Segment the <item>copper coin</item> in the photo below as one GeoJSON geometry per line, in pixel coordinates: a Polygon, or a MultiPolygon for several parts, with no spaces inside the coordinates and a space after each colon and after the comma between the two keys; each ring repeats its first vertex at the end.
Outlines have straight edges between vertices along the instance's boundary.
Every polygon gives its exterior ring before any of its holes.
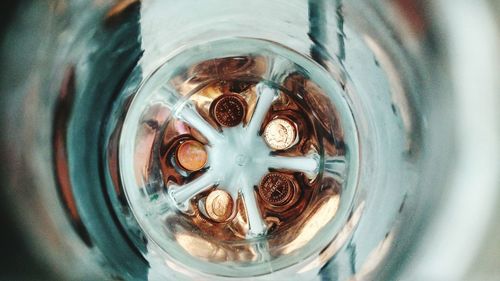
{"type": "Polygon", "coordinates": [[[226,221],[230,218],[233,211],[233,201],[231,196],[226,192],[222,190],[214,190],[207,197],[205,205],[206,211],[209,217],[213,220],[217,222],[222,222],[226,221]]]}
{"type": "Polygon", "coordinates": [[[275,150],[282,150],[290,148],[295,143],[297,136],[296,128],[294,124],[290,121],[286,119],[279,118],[271,121],[267,124],[264,130],[263,136],[265,141],[269,147],[275,150]]]}
{"type": "Polygon", "coordinates": [[[281,206],[285,205],[289,202],[293,195],[293,183],[285,176],[279,173],[275,172],[271,172],[264,177],[261,182],[259,188],[259,194],[263,200],[272,205],[277,206],[281,206]]]}
{"type": "Polygon", "coordinates": [[[221,125],[227,127],[233,127],[241,123],[245,115],[245,102],[238,96],[234,94],[224,94],[219,97],[214,101],[213,108],[212,112],[217,122],[221,125]]]}
{"type": "Polygon", "coordinates": [[[188,140],[183,142],[178,146],[176,154],[177,161],[180,166],[184,169],[190,171],[197,171],[203,168],[207,161],[208,157],[207,153],[203,144],[197,141],[193,140],[188,140]]]}

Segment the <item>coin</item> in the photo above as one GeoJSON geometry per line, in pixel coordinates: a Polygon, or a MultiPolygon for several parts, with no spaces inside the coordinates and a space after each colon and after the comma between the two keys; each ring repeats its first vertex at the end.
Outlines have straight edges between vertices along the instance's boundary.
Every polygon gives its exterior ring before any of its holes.
{"type": "Polygon", "coordinates": [[[254,66],[255,62],[255,59],[248,57],[227,57],[225,58],[213,59],[205,61],[193,66],[190,71],[190,74],[197,78],[210,78],[214,76],[214,73],[222,73],[225,75],[241,73],[244,73],[251,70],[254,66]]]}
{"type": "Polygon", "coordinates": [[[213,190],[208,196],[206,200],[205,207],[207,213],[209,217],[213,220],[217,222],[222,222],[226,221],[231,217],[233,210],[233,201],[231,196],[226,192],[222,190],[213,190]]]}
{"type": "Polygon", "coordinates": [[[285,176],[280,173],[272,172],[265,175],[260,184],[258,192],[262,199],[268,203],[275,206],[284,206],[289,202],[293,195],[293,183],[285,176]]]}
{"type": "Polygon", "coordinates": [[[177,149],[176,156],[177,161],[180,166],[184,169],[188,171],[197,171],[203,168],[207,161],[208,157],[207,153],[203,144],[195,140],[186,140],[179,145],[177,149]]]}
{"type": "Polygon", "coordinates": [[[226,127],[233,127],[241,123],[245,115],[245,111],[246,107],[244,100],[238,96],[234,94],[224,94],[219,97],[213,102],[213,106],[212,113],[219,124],[226,127]]]}
{"type": "Polygon", "coordinates": [[[296,128],[292,122],[286,119],[279,118],[271,121],[267,124],[264,130],[263,136],[265,141],[269,147],[275,150],[282,150],[290,148],[295,142],[297,135],[296,128]]]}

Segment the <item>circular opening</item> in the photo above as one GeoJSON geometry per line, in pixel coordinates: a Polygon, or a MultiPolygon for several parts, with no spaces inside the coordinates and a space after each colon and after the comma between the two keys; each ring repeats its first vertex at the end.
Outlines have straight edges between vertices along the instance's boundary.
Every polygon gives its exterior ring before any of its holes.
{"type": "Polygon", "coordinates": [[[288,49],[270,42],[240,38],[212,42],[188,48],[169,59],[145,80],[128,109],[120,139],[120,172],[127,197],[133,212],[144,231],[165,256],[204,272],[235,276],[262,274],[292,265],[320,251],[333,240],[340,227],[346,222],[356,186],[358,153],[356,128],[343,90],[336,81],[316,63],[288,49]]]}

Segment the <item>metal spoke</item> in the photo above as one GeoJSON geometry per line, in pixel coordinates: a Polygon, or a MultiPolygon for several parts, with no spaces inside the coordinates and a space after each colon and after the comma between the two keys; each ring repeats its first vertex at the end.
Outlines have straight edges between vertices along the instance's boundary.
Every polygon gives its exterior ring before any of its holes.
{"type": "Polygon", "coordinates": [[[269,168],[280,169],[285,169],[299,172],[303,172],[311,176],[317,176],[319,169],[319,156],[315,155],[309,156],[290,157],[284,156],[270,156],[268,162],[269,168]]]}
{"type": "Polygon", "coordinates": [[[218,184],[217,178],[213,172],[210,170],[198,178],[186,184],[181,186],[175,185],[170,186],[168,189],[169,196],[173,199],[177,206],[181,210],[186,210],[189,205],[189,200],[201,192],[217,184],[218,184]]]}
{"type": "Polygon", "coordinates": [[[182,107],[177,110],[176,115],[182,120],[190,125],[194,128],[198,130],[203,136],[205,136],[210,143],[215,143],[219,141],[223,136],[214,128],[199,114],[191,103],[188,100],[182,107]]]}
{"type": "Polygon", "coordinates": [[[258,134],[263,121],[266,115],[269,110],[274,99],[277,94],[276,90],[263,83],[259,83],[256,88],[257,95],[259,96],[256,106],[251,119],[247,127],[247,132],[249,137],[253,137],[254,135],[258,134]]]}
{"type": "Polygon", "coordinates": [[[187,123],[198,131],[207,138],[209,142],[213,143],[217,142],[220,138],[224,137],[204,119],[197,111],[195,107],[190,100],[186,100],[181,96],[173,89],[167,86],[163,86],[158,90],[158,94],[160,97],[162,102],[172,111],[174,116],[187,123]]]}
{"type": "Polygon", "coordinates": [[[264,239],[260,240],[254,244],[252,246],[253,251],[257,254],[257,259],[261,261],[270,261],[271,259],[269,243],[267,239],[264,239]]]}
{"type": "MultiPolygon", "coordinates": [[[[241,171],[239,172],[234,172],[228,174],[230,175],[227,175],[227,173],[225,178],[221,184],[222,188],[229,193],[233,201],[234,206],[236,206],[237,206],[237,199],[239,195],[241,178],[242,177],[242,173],[241,171]]],[[[234,211],[238,211],[236,207],[234,211]]]]}
{"type": "Polygon", "coordinates": [[[293,63],[287,59],[281,57],[277,57],[272,60],[272,63],[269,64],[268,72],[269,80],[281,84],[283,84],[287,78],[288,77],[290,76],[290,70],[295,68],[293,63]]]}
{"type": "Polygon", "coordinates": [[[161,102],[165,103],[166,106],[172,111],[174,111],[176,106],[183,100],[182,96],[178,94],[178,92],[174,89],[166,85],[164,85],[158,89],[157,94],[158,97],[161,102]]]}
{"type": "Polygon", "coordinates": [[[346,160],[344,156],[333,156],[335,157],[326,158],[324,167],[325,173],[326,173],[330,175],[341,184],[344,180],[346,174],[347,166],[346,160]]]}
{"type": "Polygon", "coordinates": [[[253,238],[265,234],[267,228],[261,214],[255,197],[254,188],[252,184],[247,182],[243,177],[240,183],[241,187],[242,195],[244,201],[248,219],[249,227],[247,234],[247,238],[253,238]]]}

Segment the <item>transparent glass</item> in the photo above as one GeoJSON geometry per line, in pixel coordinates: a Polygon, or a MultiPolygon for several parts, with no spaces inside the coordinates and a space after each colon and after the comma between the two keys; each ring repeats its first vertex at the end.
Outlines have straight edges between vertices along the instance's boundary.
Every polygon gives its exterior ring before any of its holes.
{"type": "Polygon", "coordinates": [[[458,281],[473,257],[496,199],[499,145],[497,84],[498,32],[484,1],[472,7],[464,1],[438,1],[424,5],[406,1],[263,1],[156,1],[74,1],[30,2],[20,5],[5,35],[1,48],[3,72],[0,83],[2,94],[2,154],[13,163],[1,168],[9,208],[27,241],[33,262],[55,270],[54,274],[65,279],[188,280],[422,280],[435,277],[458,281]],[[302,192],[293,208],[268,216],[258,184],[267,173],[284,171],[299,183],[294,187],[302,192]],[[243,88],[231,87],[248,107],[240,125],[229,128],[219,125],[211,104],[217,99],[211,86],[236,82],[243,88]],[[262,128],[280,106],[292,122],[300,140],[286,153],[271,151],[262,128]],[[187,134],[200,141],[207,154],[207,164],[194,173],[182,169],[177,154],[170,153],[170,143],[187,134]],[[234,201],[230,222],[222,224],[208,221],[207,192],[215,188],[226,191],[234,201]],[[473,11],[474,18],[461,19],[466,10],[473,11]],[[318,190],[305,196],[308,183],[318,190]],[[454,259],[452,247],[463,254],[454,259]],[[480,186],[482,192],[471,192],[472,186],[480,186]],[[448,240],[453,246],[442,246],[448,240]]]}
{"type": "Polygon", "coordinates": [[[350,212],[357,179],[357,134],[349,107],[345,99],[345,93],[318,64],[271,42],[239,38],[212,42],[176,54],[145,80],[131,104],[123,124],[120,146],[120,164],[124,188],[135,215],[145,232],[160,249],[153,253],[163,252],[166,259],[171,256],[186,265],[214,274],[242,277],[265,274],[304,260],[330,243],[350,212]],[[206,105],[215,89],[209,85],[212,79],[226,81],[245,79],[251,86],[245,96],[252,113],[245,124],[229,128],[220,128],[207,122],[209,113],[206,105]],[[301,174],[298,187],[303,193],[298,200],[307,202],[295,204],[290,211],[282,209],[268,216],[258,208],[262,202],[253,190],[268,171],[282,169],[301,174]],[[175,155],[155,156],[162,146],[186,135],[188,130],[195,130],[192,135],[202,135],[208,149],[208,167],[199,174],[180,174],[174,179],[177,173],[168,171],[169,163],[175,163],[175,155]],[[287,114],[301,120],[299,130],[303,139],[296,149],[273,152],[265,143],[260,128],[270,110],[287,114]],[[203,217],[204,201],[202,193],[213,185],[228,192],[234,200],[234,206],[242,206],[234,220],[227,225],[196,223],[197,212],[203,217]],[[252,65],[234,69],[226,65],[233,60],[248,58],[252,65]],[[210,68],[204,71],[203,65],[224,65],[224,74],[218,75],[210,68]],[[307,75],[310,82],[301,88],[301,75],[307,75]],[[202,198],[192,205],[190,199],[200,194],[202,198]],[[300,108],[304,108],[306,115],[300,117],[300,108]],[[211,250],[199,251],[201,247],[211,250]]]}

